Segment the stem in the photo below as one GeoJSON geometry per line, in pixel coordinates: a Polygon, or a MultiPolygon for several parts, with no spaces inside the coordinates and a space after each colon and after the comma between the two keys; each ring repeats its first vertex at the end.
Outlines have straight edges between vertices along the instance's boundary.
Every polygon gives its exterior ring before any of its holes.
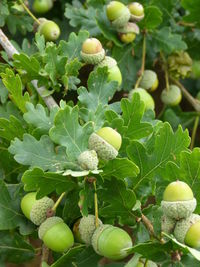
{"type": "Polygon", "coordinates": [[[42,267],[42,263],[45,262],[49,263],[48,262],[49,256],[49,250],[43,243],[42,251],[41,262],[40,266],[42,267]]]}
{"type": "Polygon", "coordinates": [[[169,89],[169,75],[168,74],[167,63],[164,55],[161,51],[160,53],[164,66],[165,78],[166,88],[167,92],[169,89]]]}
{"type": "Polygon", "coordinates": [[[141,68],[139,72],[140,73],[135,85],[135,89],[137,89],[139,85],[143,75],[145,68],[146,52],[146,33],[145,31],[143,37],[143,41],[142,56],[142,61],[141,68]]]}
{"type": "Polygon", "coordinates": [[[95,193],[94,192],[94,197],[95,211],[95,225],[97,229],[99,225],[98,212],[98,202],[97,191],[96,193],[97,190],[96,185],[96,181],[93,182],[95,193]]]}
{"type": "Polygon", "coordinates": [[[141,219],[143,223],[148,231],[150,235],[151,236],[160,242],[162,241],[156,236],[156,235],[154,231],[153,225],[152,224],[150,220],[143,214],[142,213],[141,219]]]}
{"type": "Polygon", "coordinates": [[[146,259],[144,265],[144,267],[147,267],[148,265],[148,259],[146,259]]]}
{"type": "Polygon", "coordinates": [[[199,121],[199,116],[196,116],[194,123],[192,134],[191,141],[190,149],[192,150],[194,146],[196,135],[198,127],[199,121]]]}
{"type": "Polygon", "coordinates": [[[40,25],[40,21],[36,18],[26,5],[24,4],[23,0],[20,0],[20,2],[23,7],[30,16],[31,16],[34,21],[36,21],[37,24],[40,25]]]}
{"type": "Polygon", "coordinates": [[[57,200],[52,209],[50,210],[55,211],[56,211],[56,209],[62,200],[66,193],[67,192],[63,192],[57,200]]]}
{"type": "MultiPolygon", "coordinates": [[[[9,58],[13,58],[14,53],[15,54],[19,54],[19,53],[9,40],[6,35],[5,35],[1,29],[0,30],[0,45],[3,47],[9,58]]],[[[31,81],[36,90],[42,98],[49,109],[51,109],[58,106],[56,102],[52,96],[43,97],[43,92],[46,90],[45,87],[38,87],[37,84],[38,81],[36,80],[31,81]]]]}
{"type": "Polygon", "coordinates": [[[178,86],[181,90],[183,94],[188,101],[193,107],[197,112],[200,112],[200,101],[194,98],[181,83],[177,80],[171,77],[170,76],[171,81],[178,86]]]}

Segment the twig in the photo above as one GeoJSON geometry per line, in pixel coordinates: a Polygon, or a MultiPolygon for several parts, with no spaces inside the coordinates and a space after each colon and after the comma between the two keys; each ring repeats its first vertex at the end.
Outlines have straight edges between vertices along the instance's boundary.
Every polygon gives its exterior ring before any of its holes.
{"type": "Polygon", "coordinates": [[[41,259],[40,267],[42,267],[42,263],[45,262],[49,263],[48,262],[49,256],[49,249],[43,244],[42,250],[42,254],[41,259]]]}
{"type": "Polygon", "coordinates": [[[67,192],[63,192],[58,199],[54,205],[51,210],[54,211],[56,211],[56,209],[62,200],[66,193],[67,192]]]}
{"type": "Polygon", "coordinates": [[[41,23],[40,22],[29,9],[24,3],[23,0],[20,0],[20,2],[23,7],[30,16],[31,16],[34,21],[36,21],[36,22],[39,26],[41,23]]]}
{"type": "Polygon", "coordinates": [[[181,83],[177,80],[171,77],[170,76],[170,80],[180,88],[183,94],[188,101],[193,107],[197,112],[200,112],[200,101],[194,98],[181,83]]]}
{"type": "MultiPolygon", "coordinates": [[[[0,30],[0,45],[3,47],[9,58],[13,58],[14,53],[15,54],[19,54],[19,53],[8,39],[6,35],[5,35],[1,29],[0,30]]],[[[46,89],[44,88],[46,87],[38,87],[37,84],[38,81],[36,80],[31,81],[36,90],[42,98],[49,109],[52,109],[54,107],[58,107],[58,105],[52,96],[48,96],[44,97],[43,94],[46,89]]]]}
{"type": "Polygon", "coordinates": [[[194,124],[192,133],[191,142],[190,149],[192,150],[194,146],[196,135],[198,127],[199,121],[199,116],[196,116],[194,124]]]}
{"type": "Polygon", "coordinates": [[[96,183],[96,179],[93,183],[95,192],[94,195],[95,210],[95,225],[97,229],[99,225],[98,212],[98,199],[97,194],[96,190],[97,192],[96,183]]]}
{"type": "Polygon", "coordinates": [[[165,79],[166,87],[167,92],[169,89],[169,77],[168,73],[167,64],[164,54],[161,52],[160,51],[160,55],[162,59],[164,66],[165,79]]]}
{"type": "Polygon", "coordinates": [[[162,240],[157,237],[154,231],[153,225],[152,224],[150,220],[143,214],[142,213],[141,219],[143,223],[148,231],[150,235],[151,236],[157,240],[157,241],[162,242],[162,240]]]}
{"type": "Polygon", "coordinates": [[[141,68],[139,72],[139,76],[137,80],[135,85],[135,89],[137,89],[139,85],[143,75],[145,68],[146,52],[146,32],[144,32],[143,41],[142,56],[142,61],[141,68]]]}

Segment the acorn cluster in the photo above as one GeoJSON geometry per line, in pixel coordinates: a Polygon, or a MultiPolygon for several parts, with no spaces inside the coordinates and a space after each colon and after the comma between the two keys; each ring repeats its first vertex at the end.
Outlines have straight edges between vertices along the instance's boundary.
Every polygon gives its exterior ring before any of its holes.
{"type": "Polygon", "coordinates": [[[162,231],[168,234],[174,234],[175,238],[180,242],[194,248],[200,248],[200,216],[193,213],[196,208],[197,203],[192,191],[190,187],[184,182],[180,181],[176,181],[169,184],[166,188],[163,195],[163,200],[161,203],[163,213],[162,222],[162,231]]]}
{"type": "Polygon", "coordinates": [[[118,1],[112,1],[107,5],[106,10],[107,18],[108,18],[112,25],[116,30],[120,39],[122,42],[127,44],[133,42],[135,39],[137,34],[139,34],[139,28],[137,24],[136,23],[144,18],[144,10],[143,6],[139,3],[137,2],[133,2],[126,6],[122,3],[118,1]]]}
{"type": "Polygon", "coordinates": [[[99,159],[106,160],[111,160],[117,157],[119,149],[120,149],[122,141],[121,135],[115,130],[110,127],[104,127],[95,132],[90,135],[88,143],[89,149],[81,153],[78,158],[78,163],[81,168],[85,170],[96,170],[98,167],[99,159]]]}
{"type": "Polygon", "coordinates": [[[88,64],[92,64],[96,67],[105,67],[105,65],[108,69],[108,81],[114,81],[118,82],[118,86],[120,86],[122,82],[122,76],[119,68],[115,59],[106,55],[104,48],[103,48],[101,43],[98,39],[94,38],[87,38],[82,45],[81,54],[81,56],[84,62],[88,64]]]}

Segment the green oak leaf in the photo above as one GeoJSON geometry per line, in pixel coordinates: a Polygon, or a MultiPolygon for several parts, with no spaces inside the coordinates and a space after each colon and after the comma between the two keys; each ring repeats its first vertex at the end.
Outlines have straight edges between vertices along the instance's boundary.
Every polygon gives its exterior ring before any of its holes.
{"type": "Polygon", "coordinates": [[[89,37],[89,35],[88,31],[79,31],[78,35],[77,35],[73,32],[71,33],[69,37],[68,42],[61,40],[59,45],[60,55],[65,56],[67,56],[68,60],[70,61],[76,58],[81,59],[80,53],[83,42],[89,37]]]}
{"type": "Polygon", "coordinates": [[[89,122],[82,126],[79,123],[79,110],[78,106],[76,106],[72,108],[68,106],[67,106],[59,111],[58,111],[55,117],[55,119],[54,126],[51,128],[49,133],[51,140],[60,145],[65,147],[66,149],[67,158],[72,161],[76,161],[78,156],[84,151],[88,149],[88,141],[89,137],[93,131],[93,127],[92,122],[89,122]]]}
{"type": "Polygon", "coordinates": [[[75,221],[81,217],[80,209],[78,205],[79,199],[79,194],[80,188],[77,186],[76,188],[68,193],[66,198],[65,203],[62,214],[62,217],[67,224],[72,225],[75,221]]]}
{"type": "Polygon", "coordinates": [[[28,33],[26,32],[32,32],[33,30],[33,21],[31,17],[27,14],[27,15],[20,16],[20,20],[18,16],[19,15],[15,15],[10,13],[8,17],[6,19],[6,24],[8,28],[8,29],[12,35],[16,34],[17,31],[24,35],[28,33]]]}
{"type": "Polygon", "coordinates": [[[27,191],[38,191],[37,195],[40,199],[41,198],[55,191],[59,194],[63,193],[64,192],[68,192],[72,190],[76,185],[72,180],[70,177],[63,176],[62,174],[51,172],[45,172],[41,169],[39,168],[35,168],[31,170],[28,170],[24,173],[22,177],[22,181],[24,184],[24,189],[27,191]]]}
{"type": "Polygon", "coordinates": [[[186,13],[186,14],[183,18],[185,21],[193,23],[197,23],[199,27],[200,23],[199,17],[200,9],[200,0],[182,0],[181,3],[182,7],[188,11],[189,13],[190,14],[186,13]]]}
{"type": "Polygon", "coordinates": [[[64,148],[59,147],[56,152],[53,142],[52,142],[47,135],[43,135],[39,141],[32,136],[28,134],[24,134],[22,142],[16,137],[12,142],[9,148],[9,152],[14,155],[15,160],[19,163],[23,165],[27,165],[31,167],[31,168],[38,167],[42,168],[43,170],[56,171],[60,171],[67,168],[74,168],[77,166],[73,162],[69,162],[66,156],[64,148]]]}
{"type": "Polygon", "coordinates": [[[148,141],[145,145],[144,145],[137,141],[133,141],[127,148],[127,153],[130,159],[137,164],[140,169],[139,175],[135,178],[133,178],[134,184],[134,190],[143,183],[145,183],[147,179],[151,179],[162,171],[162,168],[170,161],[176,161],[176,158],[181,152],[186,150],[190,142],[190,139],[187,130],[183,131],[180,125],[178,129],[174,134],[171,127],[168,123],[164,123],[162,126],[160,125],[158,130],[148,141]]]}
{"type": "Polygon", "coordinates": [[[26,107],[25,106],[27,101],[31,101],[30,100],[28,92],[24,92],[26,93],[23,95],[23,91],[22,84],[20,77],[18,74],[16,76],[14,73],[11,69],[6,69],[6,73],[1,73],[2,80],[4,84],[8,91],[9,91],[11,100],[12,100],[23,113],[25,113],[26,109],[26,107]]]}
{"type": "Polygon", "coordinates": [[[3,84],[1,78],[0,80],[0,100],[2,104],[6,103],[6,102],[8,98],[8,90],[6,88],[3,84]]]}
{"type": "Polygon", "coordinates": [[[145,16],[144,18],[139,24],[141,28],[144,28],[149,30],[157,28],[162,22],[162,13],[160,9],[156,6],[148,6],[146,7],[145,8],[145,16]]]}
{"type": "Polygon", "coordinates": [[[115,220],[120,217],[120,221],[125,222],[129,219],[127,218],[132,218],[133,221],[133,218],[132,209],[136,203],[136,197],[134,192],[126,187],[125,182],[121,180],[118,180],[113,178],[110,180],[105,180],[104,185],[103,183],[103,188],[97,191],[99,199],[101,199],[105,203],[103,207],[100,207],[99,211],[101,216],[105,218],[113,219],[115,220]]]}
{"type": "Polygon", "coordinates": [[[10,101],[9,101],[3,105],[0,105],[0,117],[3,118],[8,119],[9,121],[11,115],[12,116],[13,116],[20,120],[22,122],[23,122],[23,118],[20,112],[14,104],[10,101]]]}
{"type": "Polygon", "coordinates": [[[9,9],[8,5],[7,0],[2,0],[0,3],[1,16],[0,17],[0,27],[3,27],[5,23],[6,19],[9,14],[9,9]]]}

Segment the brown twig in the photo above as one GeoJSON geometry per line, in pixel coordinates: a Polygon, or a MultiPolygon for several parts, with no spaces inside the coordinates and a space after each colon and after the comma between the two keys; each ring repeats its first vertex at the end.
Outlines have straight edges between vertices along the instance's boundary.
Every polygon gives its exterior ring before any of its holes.
{"type": "Polygon", "coordinates": [[[42,263],[44,262],[48,263],[49,255],[49,249],[43,244],[42,250],[42,254],[41,259],[40,267],[42,267],[42,263]]]}
{"type": "Polygon", "coordinates": [[[153,225],[152,224],[150,220],[143,214],[142,213],[141,220],[145,226],[149,233],[151,237],[152,237],[158,241],[162,243],[163,241],[163,240],[157,237],[154,231],[153,225]]]}

